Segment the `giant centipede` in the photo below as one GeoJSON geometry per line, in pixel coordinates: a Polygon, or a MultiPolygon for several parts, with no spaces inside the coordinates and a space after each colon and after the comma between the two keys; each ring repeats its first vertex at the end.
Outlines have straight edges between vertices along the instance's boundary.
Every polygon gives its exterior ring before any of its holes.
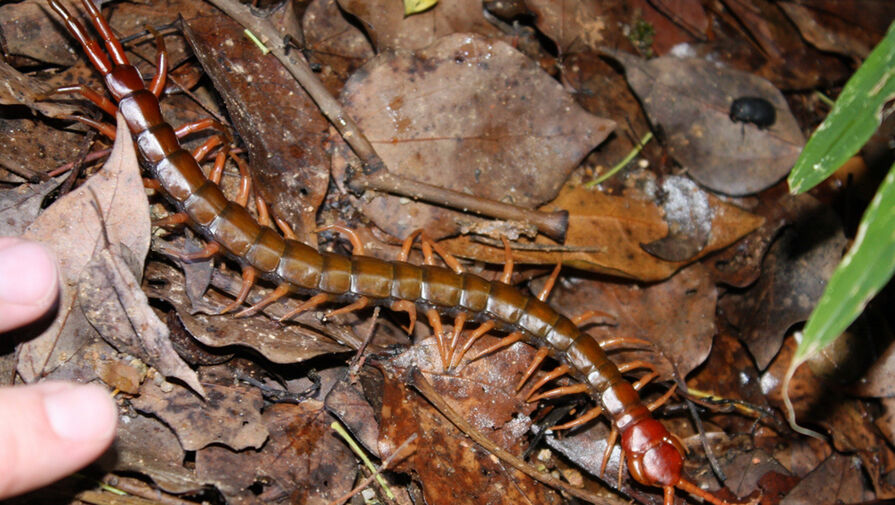
{"type": "Polygon", "coordinates": [[[109,113],[120,112],[130,129],[145,168],[186,223],[209,242],[205,250],[191,258],[224,253],[243,267],[243,289],[230,309],[240,306],[258,276],[277,286],[264,300],[237,315],[249,315],[287,294],[310,296],[291,315],[326,302],[343,302],[349,305],[332,312],[345,312],[376,304],[408,312],[414,322],[417,309],[426,315],[436,334],[445,367],[450,369],[477,338],[493,328],[510,334],[483,354],[520,340],[540,349],[521,386],[548,355],[561,364],[537,383],[533,390],[566,373],[580,382],[577,386],[567,386],[542,393],[540,398],[575,392],[589,393],[598,406],[566,426],[577,425],[604,414],[612,421],[613,433],[619,435],[630,475],[642,485],[664,489],[664,505],[673,505],[676,488],[717,505],[731,504],[696,486],[682,475],[684,448],[653,416],[650,410],[598,342],[545,302],[549,287],[536,297],[524,294],[509,284],[509,275],[493,281],[463,271],[456,263],[450,268],[435,265],[431,256],[432,243],[423,240],[425,265],[410,264],[406,257],[415,236],[408,237],[399,260],[387,261],[361,255],[356,244],[353,256],[321,252],[297,240],[284,227],[284,237],[249,214],[243,192],[233,201],[226,197],[214,179],[205,176],[195,156],[183,148],[177,137],[188,131],[216,126],[212,120],[191,124],[176,131],[161,115],[159,99],[165,83],[166,61],[163,43],[157,34],[158,72],[147,88],[137,68],[130,64],[123,48],[98,8],[88,0],[81,0],[93,26],[103,39],[108,57],[100,45],[58,0],[47,0],[103,77],[115,103],[84,87],[59,88],[57,92],[79,93],[109,113]],[[463,326],[468,321],[482,321],[457,356],[452,355],[463,326]],[[442,342],[440,316],[455,315],[452,343],[442,342]]]}

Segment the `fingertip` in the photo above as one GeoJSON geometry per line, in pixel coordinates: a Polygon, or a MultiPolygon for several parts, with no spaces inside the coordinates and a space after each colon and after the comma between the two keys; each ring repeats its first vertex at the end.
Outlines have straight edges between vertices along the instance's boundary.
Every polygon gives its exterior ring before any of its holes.
{"type": "Polygon", "coordinates": [[[33,321],[50,310],[58,295],[59,287],[58,273],[54,256],[48,249],[41,244],[13,237],[0,237],[0,333],[33,321]]]}
{"type": "Polygon", "coordinates": [[[113,441],[117,420],[117,409],[109,393],[99,386],[60,382],[47,382],[34,385],[0,388],[0,499],[12,496],[46,485],[83,467],[98,457],[113,441]]]}

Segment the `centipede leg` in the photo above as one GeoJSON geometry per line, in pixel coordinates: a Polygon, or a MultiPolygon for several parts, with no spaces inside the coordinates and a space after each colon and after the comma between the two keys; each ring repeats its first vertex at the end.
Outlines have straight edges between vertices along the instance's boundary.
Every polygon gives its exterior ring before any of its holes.
{"type": "MultiPolygon", "coordinates": [[[[618,432],[617,428],[613,425],[611,429],[606,448],[604,451],[603,458],[601,463],[599,477],[602,478],[605,472],[605,469],[611,456],[611,454],[618,437],[618,432]]],[[[620,466],[622,463],[620,461],[620,466]]]]}
{"type": "Polygon", "coordinates": [[[470,359],[470,361],[475,361],[486,355],[490,354],[498,350],[508,347],[513,344],[522,340],[523,336],[522,332],[513,332],[500,340],[491,346],[485,349],[470,359]]]}
{"type": "Polygon", "coordinates": [[[335,224],[320,226],[317,230],[318,233],[326,231],[335,231],[345,236],[351,244],[353,249],[351,254],[361,256],[365,254],[365,250],[363,244],[363,242],[354,230],[344,226],[335,224]]]}
{"type": "Polygon", "coordinates": [[[594,407],[581,416],[568,422],[558,425],[552,427],[551,430],[557,431],[569,429],[582,425],[600,416],[602,412],[602,407],[594,407]]]}
{"type": "Polygon", "coordinates": [[[208,242],[202,250],[190,253],[178,251],[167,250],[168,253],[179,258],[181,260],[185,262],[191,262],[210,259],[220,253],[222,249],[221,245],[216,242],[208,242]]]}
{"type": "Polygon", "coordinates": [[[409,334],[411,334],[415,325],[417,315],[416,306],[408,300],[399,300],[392,303],[390,307],[391,310],[397,312],[407,312],[409,319],[409,325],[406,327],[401,327],[409,334]]]}
{"type": "Polygon", "coordinates": [[[549,372],[533,385],[529,393],[526,397],[526,401],[531,401],[530,399],[535,393],[539,389],[551,381],[568,373],[570,369],[567,365],[563,364],[558,366],[553,370],[549,372]]]}
{"type": "Polygon", "coordinates": [[[273,292],[272,292],[258,303],[247,308],[241,311],[233,316],[238,318],[243,317],[247,317],[253,315],[267,306],[285,296],[290,292],[288,285],[282,284],[275,288],[273,292]]]}
{"type": "Polygon", "coordinates": [[[369,305],[369,300],[366,296],[362,296],[352,303],[346,306],[336,309],[331,310],[325,313],[324,318],[327,319],[339,315],[348,313],[365,308],[369,305]]]}
{"type": "Polygon", "coordinates": [[[48,99],[54,95],[63,94],[78,94],[94,104],[112,117],[116,115],[118,108],[113,102],[101,94],[84,85],[73,85],[71,86],[65,86],[54,89],[45,94],[41,94],[36,97],[37,100],[43,100],[48,99]]]}
{"type": "Polygon", "coordinates": [[[609,350],[625,347],[631,348],[652,347],[652,344],[648,341],[633,337],[614,337],[602,341],[599,343],[601,348],[608,351],[609,350]]]}
{"type": "Polygon", "coordinates": [[[545,302],[553,288],[560,272],[562,264],[558,263],[548,278],[543,287],[537,296],[540,301],[545,302]]]}
{"type": "Polygon", "coordinates": [[[325,293],[320,293],[314,296],[313,296],[301,304],[291,311],[279,318],[279,322],[283,322],[301,313],[311,309],[330,300],[331,296],[325,293]]]}
{"type": "Polygon", "coordinates": [[[549,390],[531,397],[526,401],[533,402],[543,399],[554,399],[563,396],[582,393],[586,393],[589,389],[587,385],[582,383],[567,386],[563,386],[549,390]]]}
{"type": "Polygon", "coordinates": [[[453,363],[453,357],[459,344],[462,331],[468,316],[465,312],[459,312],[456,316],[453,324],[452,335],[450,341],[448,356],[448,363],[453,363]]]}
{"type": "Polygon", "coordinates": [[[95,129],[101,134],[113,141],[116,139],[116,127],[111,124],[99,121],[80,115],[63,115],[58,117],[60,119],[76,121],[95,129]]]}
{"type": "Polygon", "coordinates": [[[541,347],[538,351],[528,368],[520,380],[515,389],[516,392],[520,391],[523,386],[539,367],[549,354],[549,350],[545,347],[541,347]]]}
{"type": "Polygon", "coordinates": [[[658,408],[666,403],[669,398],[673,395],[676,390],[676,385],[673,385],[669,390],[660,397],[655,400],[651,402],[646,406],[649,411],[654,411],[658,408]]]}
{"type": "Polygon", "coordinates": [[[146,30],[154,36],[156,44],[156,72],[148,88],[157,98],[160,97],[164,89],[167,76],[168,56],[164,41],[160,33],[150,26],[145,26],[146,30]]]}
{"type": "Polygon", "coordinates": [[[512,252],[509,241],[507,240],[505,236],[501,235],[501,240],[504,246],[505,260],[503,271],[500,281],[506,284],[510,284],[514,267],[512,252]]]}
{"type": "Polygon", "coordinates": [[[494,328],[495,324],[493,321],[486,321],[473,331],[458,354],[452,359],[451,368],[455,368],[459,363],[468,350],[472,347],[475,342],[489,331],[494,328]]]}
{"type": "Polygon", "coordinates": [[[449,369],[448,365],[443,332],[443,328],[441,322],[439,313],[436,309],[432,308],[425,313],[435,335],[439,354],[442,362],[442,366],[444,370],[449,369]]]}
{"type": "Polygon", "coordinates": [[[609,319],[614,319],[614,316],[602,311],[596,310],[589,310],[570,319],[576,326],[580,326],[584,322],[592,318],[597,317],[609,319]]]}
{"type": "Polygon", "coordinates": [[[230,304],[221,310],[220,314],[224,314],[236,309],[243,304],[255,282],[257,275],[257,270],[251,266],[247,265],[243,267],[242,274],[242,282],[240,290],[235,300],[230,304]]]}

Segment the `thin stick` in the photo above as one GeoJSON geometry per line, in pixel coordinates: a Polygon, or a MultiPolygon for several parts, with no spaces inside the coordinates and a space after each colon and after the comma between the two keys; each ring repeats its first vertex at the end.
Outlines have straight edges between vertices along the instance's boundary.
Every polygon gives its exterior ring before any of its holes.
{"type": "Polygon", "coordinates": [[[425,378],[419,368],[413,367],[410,371],[410,384],[415,388],[459,429],[492,454],[530,477],[544,484],[591,503],[602,505],[609,505],[609,501],[591,492],[573,487],[557,479],[546,473],[539,472],[524,461],[504,450],[486,437],[450,407],[444,399],[425,378]]]}
{"type": "Polygon", "coordinates": [[[351,436],[339,422],[335,421],[329,426],[334,430],[343,438],[352,450],[374,474],[376,479],[385,492],[389,499],[394,500],[395,498],[387,483],[377,470],[375,466],[366,454],[357,444],[351,436]]]}

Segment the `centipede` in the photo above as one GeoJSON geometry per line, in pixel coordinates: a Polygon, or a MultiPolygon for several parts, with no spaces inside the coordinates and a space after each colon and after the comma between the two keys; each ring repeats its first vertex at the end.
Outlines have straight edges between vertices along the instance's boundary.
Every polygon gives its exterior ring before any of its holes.
{"type": "Polygon", "coordinates": [[[144,167],[176,211],[172,220],[184,222],[208,242],[204,250],[183,259],[206,258],[221,254],[241,265],[243,284],[235,301],[223,310],[229,312],[242,306],[250,289],[259,278],[277,286],[267,297],[235,315],[247,317],[286,295],[307,297],[287,318],[325,303],[347,304],[329,314],[344,313],[377,304],[408,313],[413,326],[418,312],[425,315],[437,339],[443,365],[447,370],[456,365],[477,338],[494,329],[508,335],[480,354],[490,353],[521,340],[539,349],[518,387],[527,382],[548,355],[560,364],[533,385],[532,392],[565,374],[579,381],[576,385],[564,386],[541,393],[534,398],[549,398],[571,393],[587,393],[597,405],[579,418],[556,429],[581,425],[602,414],[610,420],[613,434],[610,449],[619,437],[630,475],[639,484],[663,490],[664,505],[673,505],[676,489],[718,505],[732,504],[696,486],[682,474],[685,452],[680,442],[650,413],[654,406],[643,403],[637,391],[643,382],[629,383],[601,344],[580,329],[576,322],[550,307],[545,301],[560,267],[555,269],[548,284],[537,296],[527,295],[510,284],[511,260],[500,279],[490,280],[464,271],[456,261],[441,253],[448,267],[437,265],[432,256],[437,244],[422,237],[424,265],[408,262],[408,254],[418,233],[406,238],[398,259],[390,261],[364,256],[360,243],[356,243],[352,256],[320,251],[297,240],[287,226],[281,225],[282,235],[272,228],[269,217],[256,219],[247,209],[247,189],[230,201],[220,189],[217,178],[204,175],[197,154],[186,151],[179,139],[184,133],[219,126],[213,120],[201,121],[175,129],[162,116],[159,99],[166,80],[166,56],[161,36],[155,34],[158,51],[156,74],[147,86],[138,69],[129,62],[124,49],[99,9],[89,0],[80,1],[103,45],[57,0],[47,0],[74,39],[78,41],[103,80],[114,101],[82,86],[59,88],[55,92],[80,94],[110,114],[120,113],[128,126],[144,167]],[[462,328],[469,322],[479,322],[462,347],[458,345],[462,328]],[[442,335],[441,317],[455,317],[451,336],[442,335]]]}

